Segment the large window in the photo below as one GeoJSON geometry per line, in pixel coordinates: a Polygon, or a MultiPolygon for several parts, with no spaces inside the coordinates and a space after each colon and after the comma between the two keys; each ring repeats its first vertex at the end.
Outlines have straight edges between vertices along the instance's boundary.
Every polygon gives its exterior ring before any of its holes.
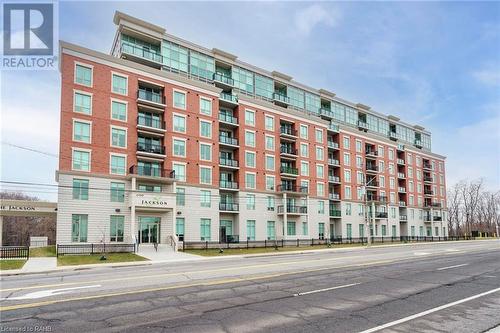
{"type": "Polygon", "coordinates": [[[90,152],[88,151],[83,151],[74,149],[72,155],[72,168],[73,170],[86,171],[90,171],[90,152]]]}
{"type": "Polygon", "coordinates": [[[276,238],[275,225],[275,221],[267,221],[267,239],[270,240],[275,240],[276,238]]]}
{"type": "Polygon", "coordinates": [[[110,242],[123,242],[124,240],[124,222],[125,216],[111,215],[110,218],[110,242]]]}
{"type": "Polygon", "coordinates": [[[173,117],[173,131],[182,133],[186,133],[186,117],[181,115],[178,115],[174,114],[173,117]]]}
{"type": "Polygon", "coordinates": [[[274,131],[274,117],[272,116],[265,115],[265,129],[270,131],[274,131]]]}
{"type": "Polygon", "coordinates": [[[297,88],[288,85],[287,90],[287,95],[290,99],[290,105],[294,106],[301,109],[304,109],[305,102],[304,91],[301,90],[297,88]]]}
{"type": "Polygon", "coordinates": [[[116,74],[112,74],[112,92],[123,95],[127,95],[127,77],[116,74]]]}
{"type": "Polygon", "coordinates": [[[295,236],[296,234],[296,223],[294,222],[287,222],[287,235],[290,236],[295,236]]]}
{"type": "Polygon", "coordinates": [[[111,174],[124,175],[126,174],[126,157],[122,155],[111,155],[110,160],[110,172],[111,174]]]}
{"type": "Polygon", "coordinates": [[[88,215],[84,214],[72,214],[72,242],[87,242],[88,219],[88,215]]]}
{"type": "Polygon", "coordinates": [[[210,167],[204,167],[200,166],[200,184],[206,184],[211,185],[212,183],[212,168],[210,167]]]}
{"type": "Polygon", "coordinates": [[[174,89],[173,96],[173,104],[175,108],[178,108],[184,110],[186,109],[186,93],[179,91],[175,91],[174,89]]]}
{"type": "Polygon", "coordinates": [[[122,102],[114,101],[114,99],[111,103],[111,108],[112,110],[111,115],[112,119],[123,121],[127,121],[127,104],[122,102]]]}
{"type": "Polygon", "coordinates": [[[246,111],[245,109],[245,124],[251,126],[255,126],[255,112],[247,109],[246,111]]]}
{"type": "Polygon", "coordinates": [[[76,141],[88,143],[92,142],[91,141],[91,124],[90,122],[74,120],[73,125],[73,140],[76,141]]]}
{"type": "Polygon", "coordinates": [[[256,74],[255,75],[255,94],[262,97],[269,99],[273,99],[274,86],[274,82],[272,79],[256,74]]]}
{"type": "Polygon", "coordinates": [[[177,139],[173,139],[173,156],[182,157],[186,157],[186,142],[185,140],[177,139]]]}
{"type": "Polygon", "coordinates": [[[207,98],[200,98],[200,113],[208,115],[211,115],[212,113],[212,100],[207,98]]]}
{"type": "Polygon", "coordinates": [[[247,210],[255,210],[255,195],[251,194],[247,194],[246,199],[246,206],[247,210]]]}
{"type": "Polygon", "coordinates": [[[306,92],[305,95],[305,106],[306,110],[315,114],[318,114],[321,106],[321,101],[319,96],[311,94],[306,92]]]}
{"type": "Polygon", "coordinates": [[[234,87],[250,94],[253,94],[254,90],[254,82],[253,73],[249,71],[239,67],[233,66],[232,71],[232,77],[234,81],[234,87]]]}
{"type": "Polygon", "coordinates": [[[272,155],[266,155],[266,165],[265,163],[266,170],[270,171],[274,171],[275,169],[275,157],[272,155]]]}
{"type": "Polygon", "coordinates": [[[110,187],[110,201],[113,202],[124,202],[125,188],[125,183],[111,182],[110,187]]]}
{"type": "Polygon", "coordinates": [[[181,242],[184,238],[185,230],[185,218],[180,217],[176,217],[176,234],[180,241],[181,239],[181,242]]]}
{"type": "Polygon", "coordinates": [[[255,173],[247,173],[249,172],[245,173],[245,187],[249,189],[255,189],[256,187],[256,177],[255,173]]]}
{"type": "Polygon", "coordinates": [[[165,40],[162,40],[162,48],[163,64],[173,70],[176,71],[188,72],[188,49],[178,45],[165,40]]]}
{"type": "Polygon", "coordinates": [[[245,131],[245,145],[251,147],[255,147],[255,132],[247,131],[245,131]]]}
{"type": "Polygon", "coordinates": [[[75,64],[75,83],[91,87],[92,85],[92,69],[91,67],[87,67],[79,64],[75,64]]]}
{"type": "Polygon", "coordinates": [[[211,207],[211,192],[207,190],[201,190],[201,207],[211,207]]]}
{"type": "Polygon", "coordinates": [[[86,114],[90,115],[92,112],[91,106],[92,102],[92,98],[90,94],[86,94],[81,92],[75,92],[74,95],[74,112],[77,112],[86,114]]]}
{"type": "Polygon", "coordinates": [[[205,55],[195,51],[190,50],[190,72],[192,75],[207,79],[212,80],[215,69],[215,65],[214,58],[205,55]]]}
{"type": "Polygon", "coordinates": [[[209,161],[213,160],[212,159],[212,147],[210,144],[206,144],[200,143],[200,160],[209,161]]]}
{"type": "Polygon", "coordinates": [[[73,199],[82,200],[88,200],[89,188],[89,180],[81,179],[73,179],[73,199]]]}
{"type": "Polygon", "coordinates": [[[127,144],[127,132],[125,129],[119,128],[111,127],[111,146],[116,147],[122,148],[126,148],[127,144]]]}
{"type": "Polygon", "coordinates": [[[245,165],[246,167],[255,168],[256,164],[256,154],[253,152],[247,152],[249,151],[245,152],[245,165]]]}
{"type": "Polygon", "coordinates": [[[202,218],[200,221],[200,237],[201,241],[210,241],[211,239],[211,221],[210,219],[202,218]]]}
{"type": "Polygon", "coordinates": [[[185,164],[175,163],[173,164],[173,168],[175,175],[176,180],[181,181],[186,181],[186,166],[185,164]]]}
{"type": "Polygon", "coordinates": [[[256,226],[255,224],[255,220],[247,220],[247,240],[254,241],[255,239],[256,229],[255,231],[256,226]]]}

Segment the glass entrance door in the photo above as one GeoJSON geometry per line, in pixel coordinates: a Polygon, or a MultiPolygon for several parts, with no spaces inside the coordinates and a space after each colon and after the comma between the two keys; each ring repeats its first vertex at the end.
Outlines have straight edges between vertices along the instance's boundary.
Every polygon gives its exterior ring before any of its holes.
{"type": "Polygon", "coordinates": [[[155,243],[159,243],[159,239],[160,217],[139,217],[139,223],[138,234],[139,232],[138,238],[140,243],[149,243],[153,244],[155,243]]]}

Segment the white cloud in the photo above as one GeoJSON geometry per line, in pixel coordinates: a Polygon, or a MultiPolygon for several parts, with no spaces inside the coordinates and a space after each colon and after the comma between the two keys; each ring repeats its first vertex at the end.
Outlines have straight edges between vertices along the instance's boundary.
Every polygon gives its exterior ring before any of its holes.
{"type": "Polygon", "coordinates": [[[500,70],[497,68],[487,68],[489,69],[484,69],[473,72],[472,74],[475,79],[485,85],[495,87],[500,86],[500,70]]]}
{"type": "Polygon", "coordinates": [[[323,24],[330,27],[335,25],[340,17],[338,11],[327,10],[319,4],[315,4],[310,6],[305,9],[301,9],[295,13],[295,26],[299,33],[303,35],[309,35],[312,30],[318,25],[323,24]]]}

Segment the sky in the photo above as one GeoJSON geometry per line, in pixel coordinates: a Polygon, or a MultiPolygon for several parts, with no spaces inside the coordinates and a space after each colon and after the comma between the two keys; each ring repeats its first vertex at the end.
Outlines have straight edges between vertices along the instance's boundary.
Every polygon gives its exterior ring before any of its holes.
{"type": "MultiPolygon", "coordinates": [[[[108,53],[116,30],[112,20],[114,11],[118,10],[161,26],[169,33],[209,48],[215,47],[237,55],[239,59],[270,71],[275,70],[290,75],[297,81],[315,88],[325,88],[350,101],[364,104],[381,113],[396,115],[406,122],[420,125],[432,132],[432,151],[447,156],[446,169],[448,187],[461,180],[484,178],[488,189],[495,191],[500,190],[500,2],[138,2],[91,2],[65,1],[59,3],[59,39],[108,53]]],[[[60,73],[55,71],[0,71],[1,113],[0,178],[4,181],[34,182],[55,184],[59,135],[60,73]],[[11,145],[25,146],[48,154],[43,154],[16,148],[11,145]]],[[[30,188],[29,193],[48,200],[56,200],[55,192],[43,188],[30,188]]]]}

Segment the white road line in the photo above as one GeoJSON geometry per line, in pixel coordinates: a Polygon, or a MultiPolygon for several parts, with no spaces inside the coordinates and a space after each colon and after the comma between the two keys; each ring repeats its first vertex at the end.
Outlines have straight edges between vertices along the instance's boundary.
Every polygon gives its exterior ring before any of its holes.
{"type": "Polygon", "coordinates": [[[17,300],[36,299],[41,298],[58,295],[68,293],[78,289],[95,288],[101,287],[101,285],[88,285],[90,286],[85,286],[61,289],[45,290],[29,293],[21,296],[5,298],[0,298],[0,300],[7,301],[17,300]]]}
{"type": "Polygon", "coordinates": [[[356,285],[358,285],[361,283],[353,283],[351,284],[343,285],[334,287],[321,289],[304,292],[297,293],[293,295],[295,297],[300,296],[317,293],[327,291],[344,288],[356,285]]]}
{"type": "Polygon", "coordinates": [[[461,267],[469,265],[468,263],[464,263],[466,264],[461,264],[457,265],[449,266],[436,269],[438,271],[445,270],[453,268],[461,267]]]}
{"type": "Polygon", "coordinates": [[[479,298],[500,291],[500,287],[495,289],[491,290],[457,301],[450,303],[431,309],[410,316],[391,322],[360,332],[358,333],[370,333],[379,331],[393,326],[413,320],[444,309],[457,305],[479,298]]]}

